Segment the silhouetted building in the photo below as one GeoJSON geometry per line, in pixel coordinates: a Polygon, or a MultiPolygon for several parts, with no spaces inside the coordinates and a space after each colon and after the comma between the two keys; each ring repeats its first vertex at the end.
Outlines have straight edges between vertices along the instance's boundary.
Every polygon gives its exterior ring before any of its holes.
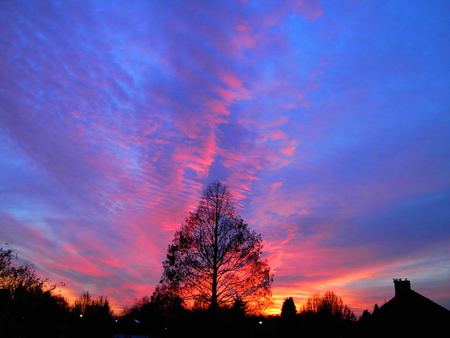
{"type": "Polygon", "coordinates": [[[450,322],[450,311],[418,293],[412,290],[410,281],[406,279],[394,279],[395,291],[395,295],[391,300],[387,302],[371,315],[364,328],[365,336],[374,337],[434,337],[442,336],[443,331],[448,333],[448,326],[450,322]]]}

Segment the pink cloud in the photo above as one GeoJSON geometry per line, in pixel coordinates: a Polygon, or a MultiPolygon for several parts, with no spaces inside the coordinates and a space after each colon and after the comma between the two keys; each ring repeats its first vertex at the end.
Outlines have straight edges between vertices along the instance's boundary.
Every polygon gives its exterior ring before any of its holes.
{"type": "Polygon", "coordinates": [[[253,49],[257,45],[258,38],[252,34],[251,27],[247,23],[243,23],[236,26],[236,32],[232,39],[232,44],[235,50],[234,55],[238,58],[242,59],[245,58],[245,51],[253,49]]]}
{"type": "Polygon", "coordinates": [[[220,76],[220,77],[225,84],[230,87],[234,90],[239,91],[246,91],[244,87],[243,86],[242,81],[237,78],[234,74],[228,73],[222,73],[220,76]]]}
{"type": "MultiPolygon", "coordinates": [[[[212,98],[207,101],[203,104],[213,113],[219,115],[228,115],[230,114],[229,109],[229,104],[225,101],[212,98]]],[[[224,119],[221,119],[217,121],[223,123],[227,121],[224,119]]]]}
{"type": "Polygon", "coordinates": [[[281,152],[287,156],[292,156],[297,147],[297,142],[295,140],[291,140],[288,145],[281,150],[281,152]]]}
{"type": "Polygon", "coordinates": [[[321,0],[298,0],[294,2],[294,9],[295,11],[300,13],[306,17],[307,19],[312,21],[317,19],[322,16],[324,12],[320,5],[321,1],[321,0]]]}

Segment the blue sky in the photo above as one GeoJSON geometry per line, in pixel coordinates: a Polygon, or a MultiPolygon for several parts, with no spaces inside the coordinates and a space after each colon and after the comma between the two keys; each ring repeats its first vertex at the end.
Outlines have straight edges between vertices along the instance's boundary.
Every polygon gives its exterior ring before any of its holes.
{"type": "Polygon", "coordinates": [[[218,178],[229,185],[243,218],[265,239],[265,255],[275,274],[272,313],[278,313],[284,298],[292,296],[298,305],[314,292],[336,291],[357,314],[393,296],[391,278],[410,277],[413,289],[450,309],[450,244],[450,120],[449,3],[445,1],[152,1],[134,1],[128,4],[118,1],[16,1],[0,3],[1,40],[0,105],[0,241],[13,243],[21,258],[34,263],[40,274],[67,285],[62,291],[70,300],[88,290],[94,295],[107,295],[117,311],[139,297],[151,294],[159,279],[167,246],[188,213],[195,207],[204,185],[218,178]]]}

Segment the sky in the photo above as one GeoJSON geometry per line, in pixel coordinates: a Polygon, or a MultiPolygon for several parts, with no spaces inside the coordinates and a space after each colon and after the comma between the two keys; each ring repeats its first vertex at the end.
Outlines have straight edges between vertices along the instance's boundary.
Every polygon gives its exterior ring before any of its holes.
{"type": "Polygon", "coordinates": [[[298,309],[312,293],[334,291],[357,315],[394,297],[392,278],[408,278],[415,290],[450,310],[450,57],[450,2],[445,0],[395,0],[199,1],[1,0],[0,5],[0,243],[12,243],[22,261],[32,263],[40,276],[65,285],[59,289],[70,301],[88,290],[92,296],[106,295],[117,314],[136,299],[151,295],[161,276],[167,248],[188,213],[195,209],[204,186],[217,179],[229,185],[241,217],[264,238],[264,254],[274,274],[271,314],[280,312],[283,299],[293,297],[298,309]]]}

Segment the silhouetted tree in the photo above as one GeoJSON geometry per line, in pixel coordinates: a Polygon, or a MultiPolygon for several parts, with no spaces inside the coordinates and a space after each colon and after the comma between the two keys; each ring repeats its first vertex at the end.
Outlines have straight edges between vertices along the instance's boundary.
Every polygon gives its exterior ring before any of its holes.
{"type": "Polygon", "coordinates": [[[281,337],[289,337],[298,334],[297,323],[297,310],[293,298],[289,297],[284,300],[281,311],[281,320],[279,324],[279,332],[281,335],[281,337]]]}
{"type": "Polygon", "coordinates": [[[151,298],[147,296],[145,296],[139,299],[135,299],[130,307],[126,307],[122,312],[122,317],[128,316],[141,322],[144,320],[145,314],[144,314],[151,304],[151,298]]]}
{"type": "Polygon", "coordinates": [[[374,313],[378,312],[379,308],[378,304],[375,304],[374,307],[372,314],[376,314],[374,313]]]}
{"type": "Polygon", "coordinates": [[[237,298],[245,302],[251,311],[260,310],[267,304],[271,294],[270,290],[272,278],[267,261],[262,259],[262,240],[260,235],[250,230],[248,226],[238,214],[232,201],[232,197],[228,187],[219,181],[215,181],[207,186],[204,190],[197,209],[189,214],[181,228],[176,232],[172,244],[168,247],[167,259],[163,264],[164,270],[161,282],[163,289],[168,290],[185,301],[196,301],[205,304],[214,314],[219,306],[230,304],[237,298]]]}
{"type": "Polygon", "coordinates": [[[355,321],[356,317],[352,311],[344,303],[341,298],[331,291],[327,291],[322,297],[320,294],[315,294],[307,300],[306,304],[302,308],[302,312],[312,314],[319,314],[325,316],[330,316],[337,319],[342,320],[346,320],[355,321]]]}
{"type": "Polygon", "coordinates": [[[120,323],[120,332],[131,334],[146,335],[158,335],[162,333],[161,327],[163,320],[162,315],[151,301],[150,297],[145,296],[140,299],[135,300],[132,306],[124,309],[120,323]]]}
{"type": "Polygon", "coordinates": [[[151,298],[151,302],[154,306],[162,311],[166,315],[171,315],[183,312],[184,310],[183,303],[183,299],[173,289],[166,287],[168,285],[163,284],[159,284],[156,288],[151,298]]]}
{"type": "Polygon", "coordinates": [[[112,312],[107,297],[101,296],[93,299],[87,291],[75,300],[71,311],[79,318],[79,329],[84,337],[108,337],[111,335],[112,323],[112,312]]]}
{"type": "Polygon", "coordinates": [[[301,311],[301,315],[304,327],[304,331],[306,335],[312,335],[316,337],[338,337],[348,331],[356,321],[356,317],[352,311],[344,303],[341,298],[329,290],[323,296],[317,293],[311,296],[302,307],[301,311]]]}
{"type": "Polygon", "coordinates": [[[152,312],[152,317],[157,319],[156,326],[152,327],[152,332],[159,335],[163,334],[167,336],[177,336],[178,331],[186,330],[187,329],[182,327],[183,322],[186,318],[187,312],[183,306],[183,301],[176,292],[166,286],[168,285],[158,284],[150,300],[152,312]]]}
{"type": "Polygon", "coordinates": [[[289,297],[284,300],[281,311],[281,316],[284,318],[290,318],[295,317],[295,316],[297,312],[296,307],[294,301],[292,297],[289,297]]]}
{"type": "Polygon", "coordinates": [[[12,296],[16,298],[20,297],[22,294],[31,293],[40,293],[48,291],[53,291],[57,286],[49,284],[49,279],[43,279],[37,276],[35,270],[32,265],[26,264],[18,265],[13,262],[18,259],[17,252],[9,247],[4,248],[0,246],[0,289],[7,289],[12,296]]]}
{"type": "Polygon", "coordinates": [[[362,315],[359,320],[362,322],[366,321],[370,318],[371,314],[367,309],[363,311],[362,315]]]}
{"type": "Polygon", "coordinates": [[[67,301],[61,296],[54,293],[56,285],[50,284],[49,280],[41,278],[37,276],[35,270],[31,264],[17,264],[18,257],[16,251],[7,246],[0,249],[0,337],[27,337],[36,336],[57,337],[67,333],[69,316],[67,301]]]}
{"type": "Polygon", "coordinates": [[[237,297],[234,301],[232,306],[231,311],[233,318],[237,319],[246,317],[247,311],[247,306],[245,302],[239,297],[237,297]]]}

